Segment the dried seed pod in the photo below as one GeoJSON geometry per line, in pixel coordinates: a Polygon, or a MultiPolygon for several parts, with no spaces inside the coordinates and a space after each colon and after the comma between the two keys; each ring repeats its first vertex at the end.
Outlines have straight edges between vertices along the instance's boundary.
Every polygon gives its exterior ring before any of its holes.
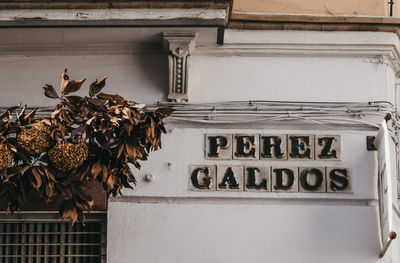
{"type": "Polygon", "coordinates": [[[50,127],[46,125],[43,121],[41,121],[32,125],[32,128],[38,130],[47,134],[50,134],[50,127]]]}
{"type": "Polygon", "coordinates": [[[59,143],[55,146],[48,152],[51,162],[54,166],[57,169],[64,172],[80,167],[87,158],[88,156],[88,148],[84,141],[80,140],[81,141],[65,142],[59,143]]]}
{"type": "Polygon", "coordinates": [[[4,170],[3,169],[8,167],[11,166],[13,158],[13,154],[10,148],[3,144],[0,144],[0,170],[4,170]]]}
{"type": "Polygon", "coordinates": [[[47,150],[50,146],[49,127],[42,123],[40,121],[31,128],[24,129],[17,137],[18,144],[22,148],[27,152],[32,155],[39,154],[47,150]]]}

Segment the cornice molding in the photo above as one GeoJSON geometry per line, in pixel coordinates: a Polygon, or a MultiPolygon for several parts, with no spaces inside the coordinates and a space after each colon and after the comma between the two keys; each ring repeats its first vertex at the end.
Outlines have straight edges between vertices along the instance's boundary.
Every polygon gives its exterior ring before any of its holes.
{"type": "Polygon", "coordinates": [[[198,46],[192,55],[223,56],[234,56],[263,57],[276,56],[329,57],[347,57],[365,59],[371,63],[385,64],[391,67],[394,71],[397,77],[400,77],[400,42],[398,34],[387,32],[322,32],[300,31],[264,31],[260,30],[254,31],[227,30],[224,45],[218,46],[198,46]]]}
{"type": "Polygon", "coordinates": [[[396,77],[400,77],[400,55],[399,51],[395,45],[362,45],[358,46],[348,45],[322,44],[317,46],[312,44],[301,44],[297,45],[291,44],[283,45],[285,44],[223,44],[225,45],[213,48],[204,46],[197,48],[193,55],[222,56],[236,56],[259,57],[284,56],[291,57],[295,56],[308,57],[314,57],[318,56],[323,57],[350,57],[367,58],[369,63],[385,64],[389,66],[394,70],[396,77]]]}
{"type": "Polygon", "coordinates": [[[227,13],[225,9],[192,8],[190,9],[168,8],[151,9],[143,8],[136,9],[119,8],[112,9],[36,9],[0,10],[0,27],[24,27],[47,26],[56,27],[71,26],[137,26],[141,27],[152,26],[224,26],[227,13]]]}
{"type": "Polygon", "coordinates": [[[288,44],[261,44],[257,43],[253,44],[247,43],[240,43],[236,44],[230,43],[222,46],[199,46],[194,53],[197,54],[207,54],[219,56],[245,55],[250,56],[312,56],[353,57],[372,57],[385,55],[389,55],[394,52],[395,46],[389,44],[387,45],[367,45],[369,44],[354,46],[356,45],[336,44],[288,44]]]}
{"type": "Polygon", "coordinates": [[[114,8],[224,8],[228,9],[232,5],[232,0],[180,0],[167,1],[163,0],[90,0],[92,1],[84,0],[76,0],[72,1],[62,0],[57,1],[51,0],[5,0],[0,2],[0,9],[72,9],[76,8],[89,9],[114,8]]]}

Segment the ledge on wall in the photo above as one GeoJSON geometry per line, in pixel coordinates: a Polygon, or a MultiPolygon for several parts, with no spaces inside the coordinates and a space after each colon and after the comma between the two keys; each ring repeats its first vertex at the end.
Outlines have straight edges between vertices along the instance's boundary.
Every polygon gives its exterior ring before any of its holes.
{"type": "Polygon", "coordinates": [[[5,0],[0,2],[0,9],[47,9],[68,8],[66,9],[75,8],[93,9],[102,8],[221,8],[223,9],[230,8],[232,0],[155,0],[90,0],[92,1],[84,0],[74,0],[70,1],[66,0],[14,0],[5,0]]]}
{"type": "MultiPolygon", "coordinates": [[[[26,198],[26,202],[20,207],[20,212],[24,213],[29,212],[58,212],[59,207],[63,198],[57,197],[50,202],[46,202],[44,198],[40,196],[39,192],[32,191],[27,194],[26,198]]],[[[107,211],[107,205],[108,201],[106,192],[104,191],[103,187],[98,181],[93,181],[87,184],[87,192],[93,199],[93,208],[92,212],[103,212],[107,211]]],[[[0,198],[0,215],[7,210],[7,204],[4,199],[0,198]]]]}
{"type": "Polygon", "coordinates": [[[392,32],[396,33],[400,36],[399,30],[400,26],[400,18],[396,17],[380,16],[341,15],[324,15],[302,14],[269,13],[232,12],[227,27],[231,29],[254,30],[297,30],[320,31],[360,31],[383,32],[392,32]]]}

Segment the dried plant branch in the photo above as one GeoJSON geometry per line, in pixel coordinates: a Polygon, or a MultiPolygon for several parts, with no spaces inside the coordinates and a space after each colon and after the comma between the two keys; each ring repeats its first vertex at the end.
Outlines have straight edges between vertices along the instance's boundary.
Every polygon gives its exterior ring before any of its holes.
{"type": "Polygon", "coordinates": [[[52,86],[47,84],[43,87],[45,96],[59,101],[51,115],[39,120],[34,117],[36,109],[26,115],[24,106],[15,119],[14,113],[21,105],[9,108],[0,114],[0,197],[7,201],[7,211],[11,213],[19,210],[22,204],[26,203],[26,196],[32,191],[37,191],[46,201],[50,202],[56,198],[62,200],[59,208],[60,216],[64,219],[69,218],[73,224],[76,221],[84,222],[84,212],[90,211],[93,205],[92,197],[88,195],[85,186],[92,181],[98,181],[102,183],[107,195],[119,195],[124,187],[131,188],[136,181],[129,164],[133,164],[136,168],[140,168],[140,161],[147,160],[149,153],[161,148],[161,133],[167,133],[162,119],[171,114],[172,110],[168,108],[160,108],[153,111],[147,109],[141,104],[137,104],[118,95],[100,93],[105,85],[106,77],[91,83],[88,98],[74,95],[66,95],[80,89],[85,80],[78,81],[70,80],[65,70],[62,74],[61,85],[61,92],[64,96],[59,96],[52,86]]]}

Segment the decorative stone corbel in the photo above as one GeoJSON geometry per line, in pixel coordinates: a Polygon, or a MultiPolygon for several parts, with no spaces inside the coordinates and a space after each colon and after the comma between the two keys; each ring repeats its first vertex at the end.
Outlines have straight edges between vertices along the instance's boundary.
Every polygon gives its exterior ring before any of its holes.
{"type": "Polygon", "coordinates": [[[188,101],[188,87],[189,67],[190,53],[194,50],[195,46],[196,37],[196,33],[164,33],[164,44],[168,51],[169,69],[169,89],[168,100],[180,102],[181,101],[188,101]]]}

